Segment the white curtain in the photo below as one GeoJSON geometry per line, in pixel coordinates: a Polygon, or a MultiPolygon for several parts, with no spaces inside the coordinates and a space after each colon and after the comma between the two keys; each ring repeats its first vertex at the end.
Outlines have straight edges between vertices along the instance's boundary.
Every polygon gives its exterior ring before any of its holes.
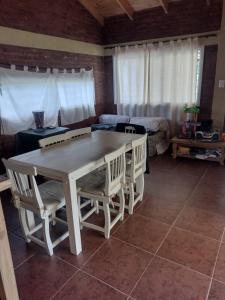
{"type": "Polygon", "coordinates": [[[198,80],[199,70],[198,55],[199,47],[197,38],[193,39],[181,40],[166,43],[151,44],[135,47],[117,47],[114,56],[114,89],[115,101],[119,114],[127,114],[131,116],[161,116],[171,120],[172,129],[182,120],[182,110],[185,104],[190,105],[197,103],[198,91],[198,80]]]}
{"type": "Polygon", "coordinates": [[[45,126],[53,126],[57,125],[58,112],[59,108],[59,104],[57,92],[55,85],[54,78],[48,73],[40,73],[0,68],[0,85],[1,83],[0,104],[1,128],[3,134],[14,134],[22,130],[35,127],[32,111],[36,111],[43,110],[45,113],[44,117],[45,121],[45,126]]]}
{"type": "Polygon", "coordinates": [[[148,102],[148,94],[149,72],[149,52],[146,45],[142,46],[128,47],[117,47],[115,50],[115,54],[113,62],[114,64],[114,98],[117,105],[118,114],[122,114],[132,116],[141,116],[145,114],[145,106],[148,102]]]}
{"type": "Polygon", "coordinates": [[[52,73],[48,72],[44,73],[15,70],[0,68],[0,108],[1,130],[2,134],[14,134],[21,130],[25,130],[29,128],[35,128],[34,120],[32,111],[44,110],[44,127],[56,126],[58,121],[58,112],[61,111],[61,119],[62,125],[74,123],[95,115],[95,94],[93,70],[89,71],[82,70],[78,73],[52,73]]]}
{"type": "Polygon", "coordinates": [[[95,90],[94,83],[93,70],[87,71],[83,69],[78,73],[58,73],[56,77],[57,86],[60,103],[61,122],[63,126],[64,125],[74,123],[74,121],[78,122],[88,118],[95,115],[95,90]]]}

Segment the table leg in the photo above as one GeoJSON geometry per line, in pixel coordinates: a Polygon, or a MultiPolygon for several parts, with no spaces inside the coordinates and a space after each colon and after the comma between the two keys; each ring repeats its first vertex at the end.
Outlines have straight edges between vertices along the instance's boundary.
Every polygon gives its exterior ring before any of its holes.
{"type": "Polygon", "coordinates": [[[177,144],[175,143],[174,142],[172,146],[173,150],[173,158],[176,159],[177,155],[177,144]]]}
{"type": "Polygon", "coordinates": [[[68,177],[64,183],[64,189],[66,205],[67,217],[67,219],[69,231],[70,249],[71,253],[78,255],[82,250],[82,247],[80,233],[79,214],[77,196],[76,181],[69,176],[68,177]]]}

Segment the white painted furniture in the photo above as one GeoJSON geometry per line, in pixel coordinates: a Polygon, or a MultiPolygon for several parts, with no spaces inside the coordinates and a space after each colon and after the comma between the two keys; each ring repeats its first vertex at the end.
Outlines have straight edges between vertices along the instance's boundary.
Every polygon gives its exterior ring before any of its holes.
{"type": "Polygon", "coordinates": [[[123,220],[124,216],[124,209],[125,201],[124,197],[125,175],[126,170],[125,153],[125,146],[122,146],[117,150],[109,154],[105,155],[105,169],[103,170],[97,171],[78,180],[77,184],[80,189],[78,193],[78,203],[80,203],[81,197],[92,200],[96,203],[101,203],[104,212],[105,222],[104,227],[98,226],[86,221],[93,213],[98,212],[99,207],[96,205],[83,215],[80,207],[80,222],[82,226],[86,227],[103,232],[107,240],[110,236],[110,232],[113,227],[119,220],[123,220]],[[113,199],[116,195],[119,197],[118,210],[110,209],[110,205],[113,204],[113,199]],[[111,222],[111,215],[110,210],[117,215],[111,222]]]}
{"type": "Polygon", "coordinates": [[[26,166],[34,166],[36,169],[38,174],[51,178],[59,180],[63,182],[66,203],[67,219],[69,229],[70,247],[71,253],[78,254],[82,251],[80,235],[79,214],[77,196],[76,180],[104,165],[105,163],[104,156],[119,148],[123,145],[126,145],[126,151],[131,150],[131,145],[132,141],[138,139],[141,135],[121,133],[101,130],[85,135],[80,139],[70,140],[66,142],[57,144],[53,147],[49,147],[44,149],[40,149],[33,151],[11,158],[10,161],[17,162],[26,166]]]}
{"type": "Polygon", "coordinates": [[[68,225],[65,221],[55,216],[57,211],[65,205],[65,200],[62,183],[58,182],[54,180],[50,180],[39,185],[37,185],[35,177],[37,174],[36,167],[24,166],[13,161],[2,160],[6,168],[9,177],[12,183],[11,191],[14,199],[14,203],[19,212],[19,218],[21,226],[26,242],[32,241],[45,248],[49,255],[53,255],[53,248],[66,238],[67,238],[69,234],[68,230],[53,242],[51,241],[49,225],[52,221],[54,226],[57,221],[58,222],[68,225]],[[26,212],[27,210],[32,212],[41,218],[42,222],[31,229],[30,228],[27,223],[26,212]],[[43,230],[43,241],[34,235],[41,227],[43,230]]]}
{"type": "Polygon", "coordinates": [[[53,136],[52,136],[39,140],[39,145],[42,149],[43,148],[55,145],[55,144],[63,142],[67,139],[66,132],[65,134],[61,134],[53,136]]]}
{"type": "Polygon", "coordinates": [[[83,128],[67,131],[65,134],[67,139],[72,139],[80,137],[86,134],[92,133],[91,132],[91,127],[85,127],[87,128],[83,128]]]}
{"type": "Polygon", "coordinates": [[[142,201],[143,197],[144,187],[144,175],[146,167],[146,149],[147,133],[140,138],[136,140],[132,141],[132,149],[131,160],[129,160],[127,164],[126,177],[126,183],[128,188],[129,198],[129,204],[127,208],[128,208],[129,214],[132,214],[134,206],[136,205],[138,201],[142,201]]]}
{"type": "MultiPolygon", "coordinates": [[[[1,202],[0,200],[0,299],[3,300],[19,300],[17,288],[14,271],[13,265],[10,248],[8,238],[2,207],[1,202]]],[[[5,190],[11,187],[11,182],[8,178],[7,180],[1,181],[0,182],[0,192],[5,190]]]]}
{"type": "Polygon", "coordinates": [[[132,134],[136,133],[136,129],[131,125],[129,126],[125,126],[125,133],[132,133],[132,134]]]}

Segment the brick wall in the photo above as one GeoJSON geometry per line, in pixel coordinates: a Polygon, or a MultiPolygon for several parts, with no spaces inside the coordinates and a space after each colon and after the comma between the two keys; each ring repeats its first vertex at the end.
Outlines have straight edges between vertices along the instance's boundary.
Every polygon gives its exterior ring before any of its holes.
{"type": "Polygon", "coordinates": [[[105,23],[104,30],[104,43],[108,44],[149,39],[168,37],[173,36],[190,34],[208,32],[220,29],[222,9],[222,0],[211,0],[211,6],[206,6],[206,0],[183,0],[175,2],[169,4],[169,13],[165,14],[162,8],[160,7],[135,13],[133,22],[126,16],[119,16],[108,18],[105,23]]]}
{"type": "Polygon", "coordinates": [[[0,0],[1,7],[0,12],[0,26],[9,27],[28,31],[56,36],[101,44],[102,42],[102,28],[98,22],[89,14],[77,0],[47,0],[43,1],[31,0],[0,0]]]}
{"type": "Polygon", "coordinates": [[[115,114],[116,112],[116,105],[114,105],[114,100],[113,81],[113,61],[112,56],[108,56],[104,57],[105,83],[105,89],[106,97],[105,101],[106,105],[105,109],[105,113],[111,113],[115,114]]]}

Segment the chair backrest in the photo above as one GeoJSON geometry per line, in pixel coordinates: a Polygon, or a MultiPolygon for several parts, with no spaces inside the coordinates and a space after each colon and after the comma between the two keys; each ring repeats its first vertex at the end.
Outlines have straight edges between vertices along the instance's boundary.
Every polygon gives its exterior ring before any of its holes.
{"type": "Polygon", "coordinates": [[[53,145],[56,144],[63,142],[67,139],[68,139],[66,135],[66,132],[65,134],[61,134],[53,136],[52,136],[39,140],[39,146],[42,148],[48,147],[53,145]]]}
{"type": "Polygon", "coordinates": [[[126,126],[125,129],[125,133],[135,134],[136,133],[136,129],[132,126],[128,125],[130,126],[126,126]]]}
{"type": "Polygon", "coordinates": [[[141,134],[145,134],[146,132],[146,130],[144,126],[135,124],[127,123],[117,123],[115,131],[120,132],[130,133],[141,134]],[[136,132],[131,132],[131,128],[132,130],[132,131],[136,130],[134,131],[136,132]],[[130,132],[127,131],[127,129],[129,130],[130,128],[130,132]]]}
{"type": "Polygon", "coordinates": [[[134,183],[135,181],[135,180],[140,174],[145,172],[146,158],[146,149],[147,133],[140,138],[136,140],[132,141],[132,156],[130,173],[131,179],[134,183]]]}
{"type": "Polygon", "coordinates": [[[37,172],[35,167],[28,167],[14,162],[9,160],[2,159],[3,162],[6,168],[7,174],[10,179],[12,183],[11,191],[12,191],[15,206],[18,208],[23,207],[37,212],[41,212],[44,208],[43,202],[40,195],[38,187],[36,181],[35,176],[37,176],[37,172]]]}
{"type": "Polygon", "coordinates": [[[126,170],[125,153],[125,146],[122,146],[122,147],[115,151],[105,156],[106,170],[106,180],[105,191],[107,195],[111,195],[117,193],[121,187],[122,184],[125,184],[125,174],[126,170]]]}
{"type": "Polygon", "coordinates": [[[72,139],[77,138],[83,135],[91,133],[91,127],[85,127],[87,128],[82,128],[73,130],[67,131],[65,135],[66,135],[67,139],[72,139]]]}

